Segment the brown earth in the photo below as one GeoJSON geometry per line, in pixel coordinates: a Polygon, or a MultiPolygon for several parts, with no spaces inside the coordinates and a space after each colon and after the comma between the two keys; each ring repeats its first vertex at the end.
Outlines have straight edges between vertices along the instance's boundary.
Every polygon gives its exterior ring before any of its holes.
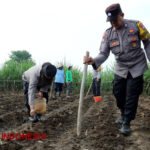
{"type": "Polygon", "coordinates": [[[67,99],[64,97],[60,100],[53,100],[49,101],[47,112],[44,116],[44,120],[40,122],[34,123],[29,122],[27,117],[27,113],[24,104],[24,98],[23,94],[19,93],[0,93],[0,134],[2,137],[2,133],[41,133],[41,136],[44,132],[47,139],[29,140],[26,139],[22,140],[4,140],[0,139],[0,150],[150,150],[150,96],[141,95],[139,102],[136,119],[131,123],[132,132],[130,136],[123,136],[119,131],[120,126],[115,124],[115,120],[120,116],[119,112],[116,106],[114,97],[110,94],[105,94],[100,102],[96,103],[92,100],[92,96],[88,96],[84,101],[84,106],[83,108],[84,112],[82,128],[82,136],[77,138],[76,134],[77,114],[78,107],[79,95],[72,95],[71,98],[67,99]]]}

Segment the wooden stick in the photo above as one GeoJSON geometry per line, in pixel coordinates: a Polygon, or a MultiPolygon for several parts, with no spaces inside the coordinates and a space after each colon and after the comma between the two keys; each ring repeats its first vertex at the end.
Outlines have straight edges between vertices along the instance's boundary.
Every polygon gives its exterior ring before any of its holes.
{"type": "MultiPolygon", "coordinates": [[[[84,91],[86,78],[87,72],[88,64],[84,64],[84,67],[82,80],[80,92],[79,105],[78,110],[77,125],[77,136],[80,136],[81,132],[82,124],[82,107],[83,103],[84,91]]],[[[89,57],[89,52],[86,52],[86,56],[89,57]]]]}
{"type": "Polygon", "coordinates": [[[52,83],[50,87],[50,98],[52,98],[53,90],[54,81],[52,81],[52,83]]]}
{"type": "Polygon", "coordinates": [[[91,89],[92,85],[92,82],[94,81],[92,81],[87,92],[86,97],[87,97],[91,89]]]}

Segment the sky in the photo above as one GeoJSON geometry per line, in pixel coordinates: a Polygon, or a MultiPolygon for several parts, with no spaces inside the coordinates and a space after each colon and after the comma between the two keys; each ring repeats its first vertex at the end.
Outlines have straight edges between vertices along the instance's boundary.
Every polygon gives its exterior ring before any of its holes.
{"type": "MultiPolygon", "coordinates": [[[[89,56],[96,57],[99,52],[100,43],[102,38],[102,36],[106,29],[110,27],[109,22],[106,22],[106,18],[105,9],[110,5],[114,3],[120,3],[126,19],[138,20],[142,21],[146,28],[150,31],[150,0],[122,0],[118,1],[112,0],[0,0],[0,53],[0,64],[2,65],[5,61],[9,60],[9,56],[13,50],[27,50],[32,56],[33,60],[38,64],[49,61],[54,64],[58,62],[63,62],[65,59],[67,63],[77,67],[82,68],[83,66],[83,57],[87,51],[91,52],[89,56]]],[[[103,64],[103,68],[106,68],[114,63],[114,57],[111,53],[106,62],[103,64]]]]}

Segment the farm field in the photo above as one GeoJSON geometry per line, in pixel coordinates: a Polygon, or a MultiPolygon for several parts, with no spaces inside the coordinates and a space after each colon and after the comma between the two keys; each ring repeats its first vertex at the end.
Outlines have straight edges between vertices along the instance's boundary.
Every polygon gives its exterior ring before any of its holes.
{"type": "Polygon", "coordinates": [[[120,134],[119,131],[120,126],[115,124],[115,120],[119,117],[119,112],[116,106],[114,97],[110,94],[105,94],[100,102],[96,103],[92,100],[92,96],[90,95],[84,100],[83,115],[82,135],[80,138],[76,136],[77,112],[78,109],[79,95],[72,95],[68,100],[63,96],[62,100],[51,100],[49,101],[46,114],[44,116],[44,120],[36,123],[32,123],[28,121],[26,109],[24,105],[25,99],[23,93],[16,93],[8,92],[2,93],[1,91],[0,96],[0,136],[2,136],[2,133],[45,133],[47,139],[29,140],[26,139],[22,140],[4,140],[0,139],[0,150],[150,150],[150,96],[144,95],[140,96],[139,105],[136,118],[131,124],[132,131],[131,135],[126,137],[120,134]]]}

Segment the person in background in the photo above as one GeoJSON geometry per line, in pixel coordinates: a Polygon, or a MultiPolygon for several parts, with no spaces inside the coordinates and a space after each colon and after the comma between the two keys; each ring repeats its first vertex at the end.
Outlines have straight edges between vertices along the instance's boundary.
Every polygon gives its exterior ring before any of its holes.
{"type": "Polygon", "coordinates": [[[72,85],[72,75],[71,71],[72,67],[73,66],[69,65],[67,70],[66,73],[66,82],[67,86],[66,97],[69,98],[70,97],[70,93],[72,85]]]}
{"type": "Polygon", "coordinates": [[[101,96],[101,91],[100,93],[101,85],[101,67],[99,66],[97,70],[93,69],[93,74],[92,87],[93,95],[94,97],[99,96],[101,96]]]}
{"type": "Polygon", "coordinates": [[[148,68],[146,56],[150,62],[150,34],[144,25],[140,21],[136,20],[132,20],[124,19],[124,14],[121,9],[120,4],[116,3],[118,4],[113,4],[106,8],[107,21],[111,22],[110,23],[111,27],[106,30],[103,36],[100,48],[100,52],[97,57],[94,58],[85,56],[83,63],[87,63],[92,65],[96,69],[103,63],[105,62],[109,55],[111,51],[115,56],[116,62],[115,67],[115,71],[113,86],[113,93],[116,99],[117,105],[121,112],[120,120],[116,120],[116,123],[121,124],[120,132],[128,136],[131,132],[130,126],[130,122],[135,119],[138,103],[139,97],[143,90],[143,74],[148,68]],[[141,46],[141,42],[143,42],[144,50],[141,46]]]}
{"type": "Polygon", "coordinates": [[[29,118],[30,121],[41,120],[41,115],[37,115],[35,111],[35,94],[36,90],[38,91],[38,95],[41,100],[43,97],[46,98],[48,104],[48,91],[54,77],[55,77],[56,71],[56,67],[50,63],[48,62],[47,62],[42,65],[36,65],[32,67],[23,73],[22,77],[23,83],[24,95],[25,93],[26,99],[26,104],[25,104],[27,108],[28,112],[29,118]]]}
{"type": "Polygon", "coordinates": [[[64,73],[63,66],[64,65],[60,64],[57,69],[57,72],[55,77],[54,88],[54,92],[53,99],[56,99],[57,97],[57,91],[58,93],[58,98],[61,99],[61,94],[63,87],[63,86],[65,83],[65,78],[64,73]]]}

